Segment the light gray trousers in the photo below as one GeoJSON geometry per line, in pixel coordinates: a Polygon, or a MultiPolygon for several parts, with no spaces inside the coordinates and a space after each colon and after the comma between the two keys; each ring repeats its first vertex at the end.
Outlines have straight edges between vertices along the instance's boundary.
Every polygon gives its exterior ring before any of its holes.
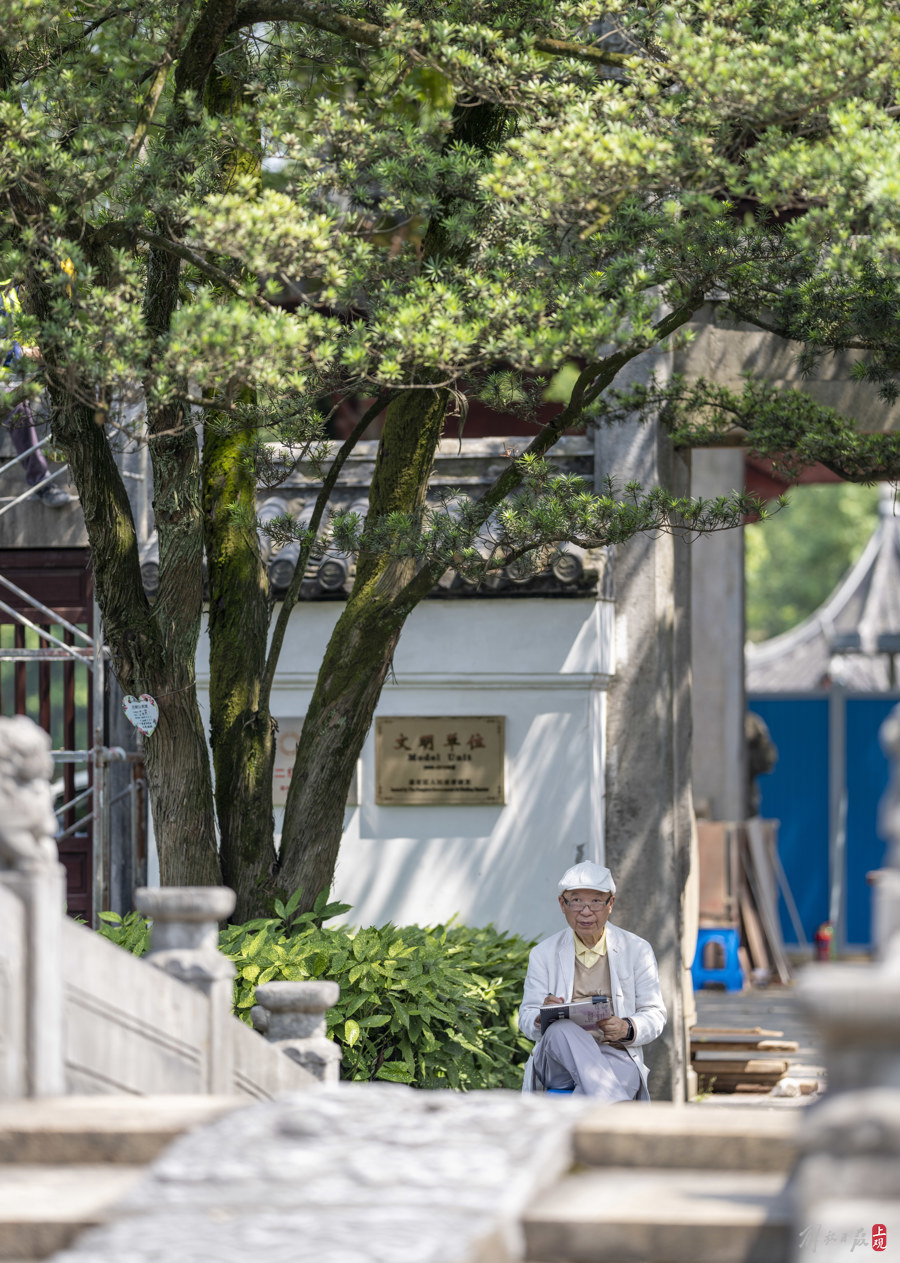
{"type": "Polygon", "coordinates": [[[591,1034],[568,1019],[560,1019],[550,1026],[535,1048],[533,1066],[538,1080],[547,1088],[564,1088],[575,1084],[575,1094],[583,1094],[608,1102],[631,1101],[638,1095],[641,1082],[639,1071],[631,1057],[625,1050],[598,1043],[591,1034]]]}

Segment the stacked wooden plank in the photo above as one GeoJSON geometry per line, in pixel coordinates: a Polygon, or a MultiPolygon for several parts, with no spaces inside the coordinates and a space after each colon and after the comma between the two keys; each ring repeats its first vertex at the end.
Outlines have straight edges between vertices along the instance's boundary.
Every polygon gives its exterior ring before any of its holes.
{"type": "Polygon", "coordinates": [[[722,1093],[749,1092],[767,1092],[787,1073],[789,1066],[788,1055],[798,1051],[798,1043],[783,1039],[783,1032],[756,1027],[741,1029],[696,1027],[691,1030],[691,1063],[698,1077],[700,1091],[722,1093]]]}
{"type": "Polygon", "coordinates": [[[779,890],[783,898],[800,944],[807,946],[801,922],[778,855],[777,844],[777,822],[754,819],[742,822],[698,821],[699,873],[699,925],[706,928],[728,926],[741,932],[740,962],[746,979],[755,982],[788,984],[793,976],[785,951],[778,911],[779,890]]]}
{"type": "MultiPolygon", "coordinates": [[[[783,871],[777,854],[776,823],[755,818],[745,822],[740,853],[743,876],[739,894],[739,903],[744,936],[754,977],[775,977],[782,985],[791,982],[792,972],[785,953],[778,912],[778,889],[780,884],[788,908],[793,905],[793,899],[785,878],[782,884],[783,871]]],[[[805,937],[797,940],[805,943],[805,937]]]]}

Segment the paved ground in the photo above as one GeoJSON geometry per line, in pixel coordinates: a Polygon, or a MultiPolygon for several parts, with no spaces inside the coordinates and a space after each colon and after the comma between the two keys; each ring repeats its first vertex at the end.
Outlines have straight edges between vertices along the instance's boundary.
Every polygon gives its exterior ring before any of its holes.
{"type": "MultiPolygon", "coordinates": [[[[824,1084],[824,1068],[822,1055],[815,1033],[795,1002],[794,986],[773,986],[765,988],[745,988],[740,994],[706,989],[696,994],[698,1026],[719,1026],[731,1028],[753,1028],[774,1029],[783,1032],[784,1039],[796,1041],[799,1046],[797,1053],[788,1055],[790,1077],[804,1079],[818,1079],[824,1084]]],[[[777,1108],[804,1105],[816,1099],[816,1095],[797,1098],[750,1094],[713,1094],[703,1099],[703,1105],[751,1105],[777,1108]]]]}

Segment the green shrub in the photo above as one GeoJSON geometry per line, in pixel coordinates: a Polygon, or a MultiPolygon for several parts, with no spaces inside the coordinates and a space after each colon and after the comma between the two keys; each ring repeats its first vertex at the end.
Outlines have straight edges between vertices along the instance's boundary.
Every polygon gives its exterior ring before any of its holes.
{"type": "Polygon", "coordinates": [[[106,911],[98,913],[102,923],[99,927],[99,933],[104,937],[140,957],[146,954],[150,945],[150,928],[148,920],[136,911],[128,912],[124,918],[115,912],[106,911]]]}
{"type": "MultiPolygon", "coordinates": [[[[357,1080],[383,1079],[428,1088],[520,1088],[522,1067],[533,1045],[518,1032],[516,1020],[531,943],[488,926],[481,929],[452,924],[441,926],[323,927],[320,922],[349,911],[349,905],[330,903],[323,892],[311,912],[298,914],[299,891],[286,904],[276,900],[275,916],[225,928],[220,935],[220,950],[236,963],[235,1012],[247,1022],[257,986],[266,982],[332,978],[341,986],[340,1002],[327,1014],[328,1032],[342,1047],[342,1078],[357,1080]]],[[[101,933],[140,955],[147,949],[147,923],[133,912],[123,920],[107,913],[101,933]]]]}

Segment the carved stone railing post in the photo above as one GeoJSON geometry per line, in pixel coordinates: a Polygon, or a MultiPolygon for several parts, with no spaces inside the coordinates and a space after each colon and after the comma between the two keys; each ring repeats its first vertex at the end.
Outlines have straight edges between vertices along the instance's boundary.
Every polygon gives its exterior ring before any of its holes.
{"type": "Polygon", "coordinates": [[[269,982],[256,988],[257,1003],[250,1012],[254,1025],[268,1040],[322,1082],[338,1082],[341,1054],[340,1047],[326,1036],[326,1010],[337,1003],[341,990],[335,981],[269,982]]]}
{"type": "Polygon", "coordinates": [[[805,970],[798,985],[798,1000],[820,1033],[829,1087],[825,1099],[805,1112],[801,1137],[801,1157],[795,1183],[795,1219],[794,1260],[803,1263],[815,1251],[816,1263],[845,1263],[857,1248],[882,1250],[879,1228],[900,1222],[900,710],[897,706],[881,728],[882,743],[892,765],[891,782],[881,804],[880,831],[890,844],[885,865],[873,887],[873,922],[878,960],[873,965],[812,965],[805,970]]]}
{"type": "Polygon", "coordinates": [[[0,1019],[4,1026],[4,1040],[13,1039],[21,1046],[3,1060],[5,1083],[0,1082],[0,1091],[7,1095],[52,1096],[65,1093],[65,1054],[63,1032],[64,996],[61,941],[65,902],[65,870],[59,862],[54,836],[57,830],[50,785],[53,768],[48,735],[27,717],[0,718],[0,884],[18,903],[20,914],[11,916],[0,930],[0,1019]],[[21,942],[3,942],[3,934],[20,936],[21,942]]]}
{"type": "Polygon", "coordinates": [[[210,1020],[207,1088],[210,1093],[230,1094],[234,1089],[234,1054],[232,1033],[234,964],[218,950],[218,925],[235,909],[236,893],[227,887],[164,887],[136,889],[134,898],[135,906],[143,915],[152,919],[151,948],[145,960],[177,979],[201,990],[209,999],[210,1020]]]}

